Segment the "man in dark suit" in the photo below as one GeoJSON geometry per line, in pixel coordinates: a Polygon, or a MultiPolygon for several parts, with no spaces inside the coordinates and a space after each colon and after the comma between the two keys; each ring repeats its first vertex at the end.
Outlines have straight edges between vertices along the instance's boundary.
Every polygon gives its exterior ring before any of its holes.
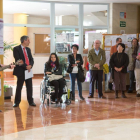
{"type": "Polygon", "coordinates": [[[32,87],[32,78],[26,79],[25,81],[25,70],[26,70],[30,71],[33,66],[34,62],[31,52],[30,48],[26,46],[29,46],[30,42],[29,37],[27,36],[23,36],[20,38],[21,44],[21,45],[14,47],[13,52],[13,53],[15,60],[16,61],[20,59],[21,60],[23,60],[23,65],[19,66],[17,66],[14,68],[13,75],[16,75],[17,77],[17,83],[15,99],[13,107],[18,107],[21,100],[21,91],[23,86],[24,80],[26,84],[27,98],[28,102],[30,106],[36,106],[36,105],[33,100],[32,93],[33,92],[32,87]]]}

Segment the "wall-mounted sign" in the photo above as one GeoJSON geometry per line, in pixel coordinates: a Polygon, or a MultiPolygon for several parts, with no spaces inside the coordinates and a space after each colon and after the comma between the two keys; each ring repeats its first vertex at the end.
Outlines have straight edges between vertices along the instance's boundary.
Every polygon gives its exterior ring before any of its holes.
{"type": "Polygon", "coordinates": [[[121,19],[125,19],[126,17],[126,12],[120,12],[120,17],[121,19]]]}
{"type": "Polygon", "coordinates": [[[125,34],[125,30],[120,30],[120,34],[125,34]]]}
{"type": "Polygon", "coordinates": [[[124,21],[120,21],[120,27],[126,27],[126,22],[124,21]]]}

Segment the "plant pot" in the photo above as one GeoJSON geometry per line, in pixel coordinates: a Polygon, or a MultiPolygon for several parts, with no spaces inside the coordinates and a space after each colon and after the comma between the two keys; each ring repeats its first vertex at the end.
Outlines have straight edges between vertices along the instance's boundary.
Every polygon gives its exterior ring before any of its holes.
{"type": "Polygon", "coordinates": [[[6,92],[4,92],[4,98],[7,99],[11,99],[11,97],[13,94],[13,88],[11,87],[7,88],[6,87],[6,92]]]}

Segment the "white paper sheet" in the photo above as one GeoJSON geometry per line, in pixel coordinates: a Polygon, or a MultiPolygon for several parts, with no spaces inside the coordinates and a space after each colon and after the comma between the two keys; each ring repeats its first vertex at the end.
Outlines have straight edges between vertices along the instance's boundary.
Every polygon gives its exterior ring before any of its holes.
{"type": "Polygon", "coordinates": [[[29,73],[28,70],[25,70],[25,80],[29,79],[33,77],[33,73],[31,68],[29,73]]]}
{"type": "Polygon", "coordinates": [[[132,38],[136,38],[136,34],[128,34],[127,37],[127,42],[130,42],[134,39],[132,38]]]}
{"type": "Polygon", "coordinates": [[[109,66],[110,56],[110,51],[105,51],[106,57],[106,62],[109,66]]]}
{"type": "Polygon", "coordinates": [[[122,43],[127,44],[127,36],[125,35],[121,35],[120,38],[122,39],[122,43]]]}
{"type": "Polygon", "coordinates": [[[66,33],[60,33],[56,34],[56,42],[67,42],[66,35],[66,33]]]}
{"type": "Polygon", "coordinates": [[[111,36],[107,35],[106,37],[105,35],[105,46],[111,46],[111,36]]]}

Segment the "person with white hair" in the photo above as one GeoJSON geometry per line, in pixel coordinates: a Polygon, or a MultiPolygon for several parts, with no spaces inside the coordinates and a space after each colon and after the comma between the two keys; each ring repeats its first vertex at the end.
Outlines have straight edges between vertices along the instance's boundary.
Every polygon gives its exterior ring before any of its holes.
{"type": "Polygon", "coordinates": [[[94,96],[94,83],[96,79],[98,83],[98,97],[101,98],[105,98],[105,96],[103,96],[102,89],[103,72],[103,66],[106,61],[105,52],[104,50],[100,48],[101,44],[101,41],[99,40],[95,40],[94,44],[94,48],[91,49],[88,54],[89,69],[90,73],[90,79],[89,94],[88,98],[93,98],[94,96]]]}

